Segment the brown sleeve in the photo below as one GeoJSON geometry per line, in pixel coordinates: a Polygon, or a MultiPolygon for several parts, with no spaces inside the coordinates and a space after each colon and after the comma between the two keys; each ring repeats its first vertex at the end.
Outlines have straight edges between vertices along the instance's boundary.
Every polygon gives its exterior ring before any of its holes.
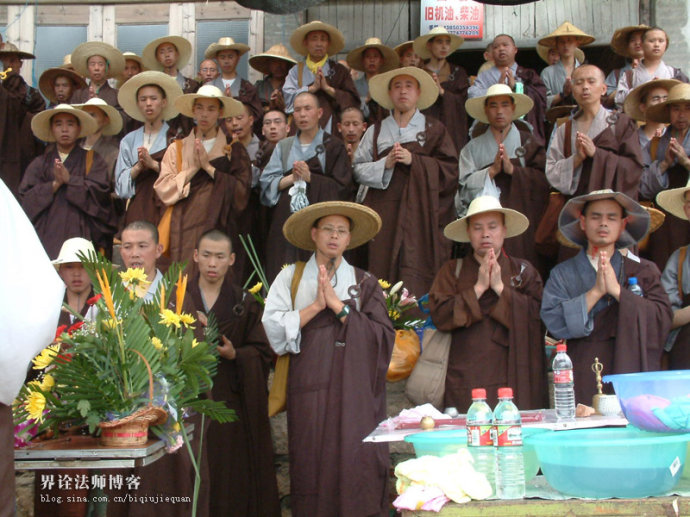
{"type": "Polygon", "coordinates": [[[456,261],[455,259],[445,263],[438,272],[429,291],[429,307],[433,323],[439,330],[450,331],[457,328],[470,326],[483,318],[473,286],[463,289],[459,289],[458,280],[455,275],[456,261]]]}

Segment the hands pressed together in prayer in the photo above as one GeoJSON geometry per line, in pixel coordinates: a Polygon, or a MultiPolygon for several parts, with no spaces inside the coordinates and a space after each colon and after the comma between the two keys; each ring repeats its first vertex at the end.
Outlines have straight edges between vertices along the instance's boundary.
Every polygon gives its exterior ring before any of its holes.
{"type": "Polygon", "coordinates": [[[54,178],[52,185],[53,192],[55,192],[64,184],[68,183],[70,179],[70,174],[60,159],[55,159],[53,170],[54,178]]]}
{"type": "Polygon", "coordinates": [[[499,264],[493,248],[491,248],[485,255],[480,258],[480,264],[477,282],[473,287],[478,300],[487,290],[492,289],[500,297],[504,288],[501,276],[501,268],[499,264]]]}
{"type": "Polygon", "coordinates": [[[293,177],[294,181],[303,180],[308,183],[310,182],[311,176],[309,167],[305,161],[295,161],[293,164],[293,177]]]}
{"type": "Polygon", "coordinates": [[[195,139],[193,156],[194,162],[193,160],[194,165],[201,169],[205,170],[209,175],[212,179],[214,176],[216,171],[215,167],[210,164],[210,160],[207,152],[200,139],[195,139]]]}
{"type": "Polygon", "coordinates": [[[672,164],[676,162],[687,170],[690,170],[690,160],[683,146],[676,138],[672,137],[667,148],[660,166],[662,172],[668,169],[672,164]]]}
{"type": "Polygon", "coordinates": [[[410,165],[412,161],[412,153],[401,145],[399,142],[396,142],[391,150],[387,156],[385,162],[385,168],[390,169],[395,167],[395,164],[400,163],[407,165],[410,165]]]}
{"type": "Polygon", "coordinates": [[[439,96],[443,96],[445,92],[441,84],[438,74],[435,72],[431,72],[431,75],[439,90],[439,96]]]}
{"type": "MultiPolygon", "coordinates": [[[[342,311],[345,304],[339,299],[334,290],[330,279],[329,272],[324,265],[320,265],[319,268],[317,294],[313,305],[320,311],[327,307],[332,310],[334,314],[338,314],[342,311]]],[[[340,321],[344,321],[347,316],[343,316],[340,321]]]]}
{"type": "Polygon", "coordinates": [[[619,300],[621,288],[617,278],[613,267],[610,262],[607,252],[601,251],[598,255],[598,266],[595,284],[586,294],[587,307],[588,313],[596,303],[604,296],[608,294],[618,301],[619,300]]]}
{"type": "Polygon", "coordinates": [[[325,76],[324,76],[322,68],[319,67],[315,76],[314,82],[308,87],[308,91],[314,94],[320,90],[324,91],[327,94],[332,97],[336,96],[335,95],[335,88],[331,86],[325,76]]]}
{"type": "Polygon", "coordinates": [[[137,148],[138,160],[137,162],[130,171],[131,178],[134,179],[142,172],[150,169],[160,173],[160,163],[153,159],[146,148],[142,146],[137,148]]]}
{"type": "Polygon", "coordinates": [[[514,90],[515,86],[515,78],[512,71],[510,67],[504,67],[501,72],[501,75],[498,82],[501,84],[507,84],[510,88],[514,90]]]}
{"type": "Polygon", "coordinates": [[[575,168],[580,166],[587,157],[592,158],[596,151],[596,146],[591,138],[586,134],[579,131],[576,134],[575,146],[576,152],[573,164],[575,168]]]}
{"type": "Polygon", "coordinates": [[[501,172],[503,172],[509,175],[512,175],[514,171],[514,167],[507,153],[503,144],[499,144],[498,149],[493,162],[488,171],[491,178],[493,178],[501,172]]]}
{"type": "Polygon", "coordinates": [[[566,77],[565,81],[564,82],[562,91],[561,96],[562,99],[572,94],[572,81],[570,77],[566,77]]]}

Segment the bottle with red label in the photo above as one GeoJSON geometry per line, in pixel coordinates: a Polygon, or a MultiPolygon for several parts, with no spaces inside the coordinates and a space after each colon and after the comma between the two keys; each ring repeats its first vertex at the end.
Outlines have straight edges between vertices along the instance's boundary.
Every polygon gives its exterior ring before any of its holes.
{"type": "Polygon", "coordinates": [[[573,367],[572,362],[567,353],[567,349],[566,344],[558,343],[556,349],[557,353],[553,360],[552,364],[554,391],[554,401],[557,419],[560,421],[571,421],[575,419],[575,412],[576,408],[574,390],[573,367]]]}
{"type": "Polygon", "coordinates": [[[499,401],[494,411],[494,443],[496,447],[496,494],[499,499],[520,499],[524,497],[525,491],[524,464],[523,459],[521,417],[518,409],[512,400],[513,396],[512,387],[498,388],[498,397],[499,401]]]}
{"type": "Polygon", "coordinates": [[[493,441],[493,411],[486,401],[486,390],[482,388],[472,389],[472,403],[467,412],[466,418],[467,444],[469,450],[474,460],[474,466],[475,470],[485,475],[493,490],[494,488],[495,470],[495,453],[493,441]]]}

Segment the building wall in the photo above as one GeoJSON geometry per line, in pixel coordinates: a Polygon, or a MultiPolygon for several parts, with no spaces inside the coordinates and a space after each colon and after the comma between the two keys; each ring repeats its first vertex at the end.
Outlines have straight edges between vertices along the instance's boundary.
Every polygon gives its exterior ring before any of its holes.
{"type": "Polygon", "coordinates": [[[653,2],[654,8],[652,18],[653,23],[658,26],[663,28],[669,36],[670,44],[664,59],[666,63],[676,67],[680,67],[687,75],[690,71],[690,2],[683,0],[657,0],[653,2]]]}

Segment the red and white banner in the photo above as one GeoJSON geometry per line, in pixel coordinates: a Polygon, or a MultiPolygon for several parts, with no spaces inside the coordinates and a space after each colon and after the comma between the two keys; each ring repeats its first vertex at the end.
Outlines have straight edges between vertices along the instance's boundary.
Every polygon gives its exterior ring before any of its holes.
{"type": "Polygon", "coordinates": [[[437,26],[445,27],[448,32],[461,36],[466,39],[483,39],[484,13],[484,4],[470,0],[421,0],[420,34],[424,35],[437,26]]]}

